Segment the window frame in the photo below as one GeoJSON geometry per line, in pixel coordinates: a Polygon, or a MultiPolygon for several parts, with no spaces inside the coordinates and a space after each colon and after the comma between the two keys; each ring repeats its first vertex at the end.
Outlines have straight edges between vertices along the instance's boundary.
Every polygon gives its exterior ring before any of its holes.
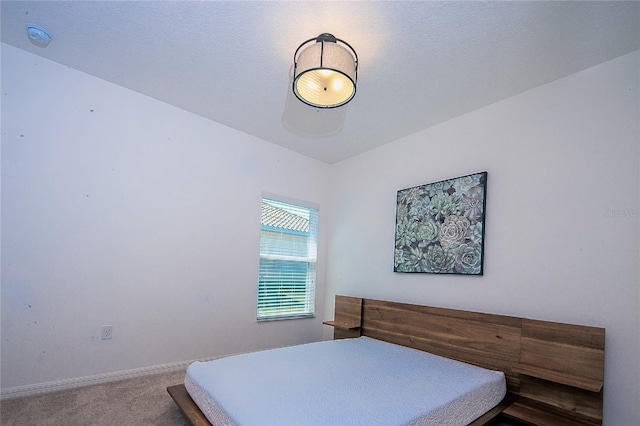
{"type": "MultiPolygon", "coordinates": [[[[315,297],[317,281],[318,247],[319,234],[318,230],[319,208],[317,204],[263,192],[261,199],[260,243],[259,254],[258,279],[256,314],[256,321],[262,322],[310,318],[315,318],[315,297]],[[273,269],[285,275],[282,271],[298,269],[294,262],[306,263],[307,270],[304,285],[297,287],[296,282],[280,282],[285,287],[290,286],[290,288],[299,291],[303,286],[304,292],[302,309],[289,313],[285,312],[286,306],[279,313],[276,307],[271,313],[267,313],[260,307],[266,300],[262,297],[265,273],[264,260],[272,262],[271,268],[276,262],[283,262],[282,269],[273,269]],[[306,210],[309,215],[308,232],[276,227],[262,223],[262,206],[265,201],[280,204],[290,205],[292,208],[306,210]],[[263,253],[263,244],[267,244],[264,239],[265,232],[278,233],[282,236],[303,236],[307,238],[305,255],[295,255],[279,253],[263,253]]],[[[295,251],[299,241],[287,248],[295,251]]],[[[288,300],[290,309],[292,300],[288,300]]],[[[297,278],[302,274],[298,273],[297,278]]]]}

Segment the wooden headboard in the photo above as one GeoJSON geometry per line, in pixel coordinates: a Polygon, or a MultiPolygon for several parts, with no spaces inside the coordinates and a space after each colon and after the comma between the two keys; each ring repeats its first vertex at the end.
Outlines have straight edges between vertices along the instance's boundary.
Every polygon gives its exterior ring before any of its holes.
{"type": "Polygon", "coordinates": [[[421,350],[505,373],[508,391],[518,398],[504,410],[503,415],[534,425],[602,425],[605,329],[601,328],[541,321],[522,318],[336,295],[334,321],[324,323],[334,327],[334,338],[356,337],[362,335],[421,350]]]}

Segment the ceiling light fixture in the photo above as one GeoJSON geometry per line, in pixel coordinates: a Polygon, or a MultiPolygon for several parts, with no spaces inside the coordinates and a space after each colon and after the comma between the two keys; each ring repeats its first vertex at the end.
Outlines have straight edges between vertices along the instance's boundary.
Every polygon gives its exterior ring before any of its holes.
{"type": "Polygon", "coordinates": [[[294,68],[293,91],[297,98],[306,104],[319,108],[333,108],[341,106],[347,103],[355,96],[356,88],[358,61],[357,54],[349,44],[327,33],[323,33],[317,37],[307,40],[299,46],[294,55],[294,68]]]}

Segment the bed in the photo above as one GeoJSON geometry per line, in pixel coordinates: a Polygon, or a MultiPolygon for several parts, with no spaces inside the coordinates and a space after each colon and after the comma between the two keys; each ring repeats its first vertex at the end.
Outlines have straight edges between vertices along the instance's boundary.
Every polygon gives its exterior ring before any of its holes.
{"type": "Polygon", "coordinates": [[[189,366],[184,383],[169,387],[168,391],[192,425],[372,425],[376,424],[393,425],[489,425],[501,416],[532,424],[598,425],[602,423],[604,329],[582,326],[344,296],[336,296],[334,321],[324,323],[334,328],[334,340],[227,357],[208,362],[196,362],[189,366]]]}

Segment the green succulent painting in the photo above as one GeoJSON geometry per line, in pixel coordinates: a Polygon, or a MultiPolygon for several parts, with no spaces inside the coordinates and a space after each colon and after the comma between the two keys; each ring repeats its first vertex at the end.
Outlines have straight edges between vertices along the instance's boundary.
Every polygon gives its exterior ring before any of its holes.
{"type": "Polygon", "coordinates": [[[406,189],[398,191],[397,198],[394,265],[394,272],[482,275],[483,271],[484,226],[486,199],[486,190],[487,172],[474,174],[406,189]]]}

